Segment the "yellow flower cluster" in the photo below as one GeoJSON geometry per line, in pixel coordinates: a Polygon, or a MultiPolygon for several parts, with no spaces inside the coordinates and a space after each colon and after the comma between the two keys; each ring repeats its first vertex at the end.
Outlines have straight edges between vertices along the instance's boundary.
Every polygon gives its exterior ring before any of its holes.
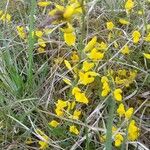
{"type": "Polygon", "coordinates": [[[66,28],[63,28],[61,29],[64,34],[64,40],[68,46],[74,46],[75,45],[76,37],[75,32],[74,34],[74,29],[70,23],[68,23],[66,28]]]}
{"type": "Polygon", "coordinates": [[[139,31],[136,30],[132,33],[133,43],[137,44],[139,42],[141,35],[139,31]]]}
{"type": "Polygon", "coordinates": [[[118,108],[117,110],[117,114],[118,113],[120,117],[125,116],[126,119],[130,119],[133,113],[134,109],[132,107],[126,110],[128,111],[125,111],[125,108],[123,103],[121,103],[118,108]]]}
{"type": "Polygon", "coordinates": [[[101,96],[105,97],[106,96],[109,94],[110,90],[109,81],[107,77],[108,76],[104,76],[101,78],[102,86],[102,91],[101,96]]]}
{"type": "Polygon", "coordinates": [[[139,136],[139,129],[136,125],[135,120],[131,120],[131,121],[128,128],[128,140],[133,141],[137,140],[137,139],[139,136]]]}
{"type": "Polygon", "coordinates": [[[115,146],[118,147],[120,146],[123,141],[123,136],[119,133],[115,135],[115,140],[114,138],[115,142],[115,146]]]}
{"type": "Polygon", "coordinates": [[[115,77],[114,76],[115,80],[114,78],[116,85],[121,85],[127,87],[131,86],[129,85],[132,84],[135,79],[137,75],[137,71],[135,70],[131,70],[131,71],[124,69],[120,69],[116,71],[116,75],[114,75],[115,77]]]}
{"type": "Polygon", "coordinates": [[[0,21],[4,22],[3,23],[7,22],[7,23],[11,21],[11,17],[12,18],[10,14],[5,12],[1,10],[0,11],[0,21]]]}
{"type": "Polygon", "coordinates": [[[126,0],[125,7],[125,8],[127,12],[131,11],[134,7],[134,0],[126,0]]]}
{"type": "Polygon", "coordinates": [[[121,100],[122,102],[122,91],[123,93],[122,89],[118,88],[116,89],[115,89],[113,93],[115,100],[120,102],[121,100]]]}
{"type": "Polygon", "coordinates": [[[78,87],[74,87],[72,90],[72,95],[74,95],[77,102],[84,103],[84,104],[88,104],[89,102],[88,98],[85,96],[85,93],[82,93],[80,89],[78,87]]]}
{"type": "Polygon", "coordinates": [[[96,36],[92,38],[87,44],[84,49],[85,54],[86,52],[87,57],[93,61],[98,61],[102,60],[104,56],[104,52],[107,48],[107,44],[103,42],[99,43],[97,40],[97,37],[96,36]]]}
{"type": "Polygon", "coordinates": [[[25,39],[26,38],[26,34],[25,30],[23,26],[18,26],[16,27],[18,35],[21,39],[25,39]]]}

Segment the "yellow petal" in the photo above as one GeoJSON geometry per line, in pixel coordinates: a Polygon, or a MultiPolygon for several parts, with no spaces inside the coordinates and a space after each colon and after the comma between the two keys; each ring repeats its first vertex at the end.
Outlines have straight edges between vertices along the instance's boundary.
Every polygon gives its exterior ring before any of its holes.
{"type": "Polygon", "coordinates": [[[68,62],[70,61],[64,60],[64,62],[67,68],[70,70],[72,69],[71,64],[68,62]]]}
{"type": "Polygon", "coordinates": [[[143,53],[144,57],[148,59],[150,59],[150,54],[146,53],[143,53]]]}
{"type": "Polygon", "coordinates": [[[49,6],[51,3],[50,1],[44,1],[42,2],[38,2],[38,6],[43,7],[49,6]]]}
{"type": "Polygon", "coordinates": [[[64,33],[64,39],[67,45],[70,46],[74,46],[75,44],[76,38],[75,33],[71,32],[73,33],[64,33]]]}
{"type": "Polygon", "coordinates": [[[96,44],[97,40],[97,37],[95,35],[88,43],[84,49],[85,53],[86,52],[93,49],[93,48],[96,44]]]}

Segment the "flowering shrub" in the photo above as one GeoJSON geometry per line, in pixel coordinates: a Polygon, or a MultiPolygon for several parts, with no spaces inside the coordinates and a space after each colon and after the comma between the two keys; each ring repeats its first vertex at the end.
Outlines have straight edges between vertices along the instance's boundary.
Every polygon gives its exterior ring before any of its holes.
{"type": "MultiPolygon", "coordinates": [[[[108,150],[116,148],[123,149],[127,146],[129,147],[138,141],[142,134],[141,131],[145,129],[141,124],[145,124],[146,121],[141,120],[142,114],[146,114],[146,110],[149,93],[142,94],[148,90],[150,81],[149,73],[150,61],[150,53],[149,49],[150,35],[150,27],[148,15],[149,1],[142,2],[137,0],[132,0],[116,1],[116,4],[110,6],[108,1],[104,2],[81,0],[63,0],[57,1],[41,0],[28,2],[26,1],[8,0],[3,2],[7,6],[0,11],[1,38],[7,39],[5,42],[0,39],[0,43],[2,50],[0,53],[2,67],[0,67],[2,73],[0,79],[3,86],[2,91],[5,98],[4,102],[0,103],[0,107],[9,107],[5,115],[9,118],[14,131],[15,136],[13,141],[19,140],[19,144],[23,143],[24,147],[28,149],[59,149],[82,149],[93,150],[99,148],[108,150]],[[24,19],[26,16],[25,12],[30,13],[28,21],[24,19]],[[17,8],[17,12],[14,12],[14,3],[18,4],[17,8]],[[13,99],[14,104],[8,103],[8,99],[13,99]],[[17,108],[18,105],[21,109],[17,108]]],[[[2,128],[0,123],[0,130],[9,123],[2,117],[2,128]]],[[[1,145],[4,147],[8,144],[7,142],[1,145]]],[[[6,140],[11,141],[10,137],[6,140]]]]}

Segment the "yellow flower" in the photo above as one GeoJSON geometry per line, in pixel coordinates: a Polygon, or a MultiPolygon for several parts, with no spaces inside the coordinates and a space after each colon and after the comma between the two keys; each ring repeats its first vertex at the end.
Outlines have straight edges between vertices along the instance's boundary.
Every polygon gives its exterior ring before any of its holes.
{"type": "Polygon", "coordinates": [[[114,27],[114,26],[113,22],[107,22],[106,25],[108,30],[112,30],[114,27]]]}
{"type": "Polygon", "coordinates": [[[81,111],[77,110],[75,110],[73,114],[72,119],[78,120],[81,114],[81,111]]]}
{"type": "Polygon", "coordinates": [[[45,53],[45,49],[43,47],[39,47],[37,50],[39,54],[40,53],[41,55],[41,53],[45,53]]]}
{"type": "Polygon", "coordinates": [[[93,49],[96,44],[97,40],[97,37],[95,36],[88,42],[89,43],[85,46],[84,51],[87,52],[93,49]]]}
{"type": "Polygon", "coordinates": [[[67,101],[64,101],[60,99],[59,98],[56,104],[56,107],[59,108],[63,108],[67,107],[67,101]]]}
{"type": "Polygon", "coordinates": [[[133,43],[135,43],[135,44],[139,42],[141,36],[140,32],[136,30],[137,31],[135,31],[132,33],[133,43]]]}
{"type": "Polygon", "coordinates": [[[44,48],[45,46],[46,48],[46,41],[44,39],[40,38],[38,40],[38,45],[44,48]]]}
{"type": "Polygon", "coordinates": [[[75,33],[64,33],[64,39],[67,45],[70,46],[74,46],[75,45],[76,37],[75,33]]]}
{"type": "Polygon", "coordinates": [[[133,113],[134,109],[133,108],[129,108],[125,113],[125,117],[126,119],[130,119],[133,113]]]}
{"type": "Polygon", "coordinates": [[[128,140],[133,141],[135,141],[139,136],[139,129],[136,125],[134,120],[131,120],[131,121],[128,127],[128,140]]]}
{"type": "Polygon", "coordinates": [[[43,36],[43,32],[39,30],[37,31],[35,31],[35,35],[39,38],[41,38],[43,36]]]}
{"type": "Polygon", "coordinates": [[[81,91],[78,87],[74,87],[72,90],[72,95],[74,95],[81,92],[81,91]]]}
{"type": "Polygon", "coordinates": [[[90,70],[94,67],[94,63],[89,63],[91,62],[84,61],[83,63],[82,70],[86,72],[90,70]]]}
{"type": "Polygon", "coordinates": [[[39,149],[44,150],[48,148],[49,146],[47,142],[43,141],[42,141],[37,142],[39,143],[40,147],[39,149]]]}
{"type": "Polygon", "coordinates": [[[100,52],[95,48],[93,49],[92,50],[88,55],[89,58],[94,61],[98,61],[103,59],[104,55],[105,54],[100,52]]]}
{"type": "Polygon", "coordinates": [[[121,53],[125,55],[125,54],[129,54],[130,51],[128,46],[126,45],[122,48],[121,53]]]}
{"type": "Polygon", "coordinates": [[[17,32],[19,36],[21,39],[25,39],[26,35],[25,30],[23,26],[17,26],[16,29],[17,27],[17,32]]]}
{"type": "Polygon", "coordinates": [[[122,97],[121,93],[122,95],[122,91],[119,87],[118,89],[115,89],[114,93],[114,97],[116,101],[122,101],[122,97]]]}
{"type": "Polygon", "coordinates": [[[75,134],[78,135],[79,133],[79,132],[76,126],[72,125],[73,126],[70,126],[69,130],[70,132],[75,134]]]}
{"type": "Polygon", "coordinates": [[[43,7],[49,6],[51,3],[50,1],[40,1],[42,2],[38,2],[38,6],[43,7]]]}
{"type": "Polygon", "coordinates": [[[53,121],[49,122],[49,125],[55,128],[60,124],[55,120],[51,120],[53,121]]]}
{"type": "Polygon", "coordinates": [[[71,59],[73,63],[75,63],[79,62],[80,59],[76,51],[73,51],[72,54],[71,59]]]}
{"type": "Polygon", "coordinates": [[[73,26],[69,23],[67,24],[67,28],[61,28],[61,31],[64,32],[64,39],[67,45],[70,46],[75,45],[76,37],[76,35],[75,35],[73,26]]]}
{"type": "Polygon", "coordinates": [[[0,19],[1,20],[4,22],[10,22],[11,20],[11,15],[8,13],[4,14],[3,14],[0,19]]]}
{"type": "Polygon", "coordinates": [[[125,113],[125,109],[123,104],[121,103],[118,108],[117,111],[117,112],[121,118],[125,113]]]}
{"type": "Polygon", "coordinates": [[[119,22],[124,25],[129,25],[130,23],[130,22],[122,18],[121,19],[120,17],[119,22]]]}
{"type": "Polygon", "coordinates": [[[89,102],[88,98],[85,96],[85,93],[79,93],[81,92],[77,93],[76,92],[75,97],[76,101],[81,103],[88,104],[89,102]]]}
{"type": "Polygon", "coordinates": [[[147,42],[150,42],[150,33],[148,33],[148,34],[145,38],[144,40],[147,42]]]}
{"type": "Polygon", "coordinates": [[[95,76],[98,76],[99,74],[95,72],[91,71],[84,73],[80,71],[79,74],[79,83],[85,85],[89,84],[93,82],[94,82],[95,76]]]}
{"type": "Polygon", "coordinates": [[[125,4],[125,8],[128,13],[131,9],[133,9],[134,5],[134,4],[133,0],[127,0],[125,4]]]}
{"type": "Polygon", "coordinates": [[[64,60],[65,65],[69,71],[70,70],[72,69],[70,62],[69,64],[69,61],[65,60],[64,60]]]}
{"type": "Polygon", "coordinates": [[[67,27],[65,28],[61,28],[61,31],[65,33],[70,33],[74,32],[74,30],[73,26],[69,23],[67,23],[67,27]]]}
{"type": "Polygon", "coordinates": [[[110,91],[110,88],[108,83],[109,81],[107,77],[108,76],[103,76],[101,79],[102,85],[103,83],[102,87],[102,91],[101,96],[104,97],[108,95],[110,91]]]}
{"type": "Polygon", "coordinates": [[[74,8],[71,4],[69,7],[68,5],[65,9],[64,14],[63,12],[63,16],[65,19],[69,19],[71,16],[72,18],[72,16],[74,13],[74,8]]]}
{"type": "Polygon", "coordinates": [[[119,133],[115,135],[115,146],[118,147],[120,146],[123,140],[123,136],[119,133]]]}
{"type": "Polygon", "coordinates": [[[96,48],[96,49],[104,51],[107,50],[108,45],[106,43],[102,42],[101,43],[97,43],[96,48]]]}
{"type": "Polygon", "coordinates": [[[108,76],[102,76],[101,81],[102,83],[107,82],[109,82],[108,78],[106,77],[108,76]]]}
{"type": "Polygon", "coordinates": [[[143,53],[144,57],[148,59],[150,59],[150,54],[146,53],[143,53]]]}
{"type": "Polygon", "coordinates": [[[104,97],[108,95],[110,91],[110,88],[108,82],[104,82],[102,87],[102,91],[101,96],[104,97]]]}

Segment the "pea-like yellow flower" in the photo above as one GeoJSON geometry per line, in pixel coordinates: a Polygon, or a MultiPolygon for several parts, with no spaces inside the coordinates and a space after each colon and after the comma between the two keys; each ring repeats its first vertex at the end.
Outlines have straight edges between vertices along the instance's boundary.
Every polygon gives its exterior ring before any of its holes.
{"type": "Polygon", "coordinates": [[[144,57],[148,59],[150,59],[150,54],[146,53],[143,53],[144,57]]]}
{"type": "Polygon", "coordinates": [[[139,41],[141,36],[140,32],[136,30],[137,31],[135,31],[132,33],[133,43],[137,44],[139,41]]]}
{"type": "Polygon", "coordinates": [[[85,85],[89,84],[93,82],[94,82],[95,77],[99,75],[99,74],[93,71],[89,71],[85,73],[81,71],[79,73],[79,83],[85,85]]]}
{"type": "Polygon", "coordinates": [[[59,125],[59,124],[60,123],[55,120],[51,120],[53,121],[49,122],[49,125],[55,128],[59,125]]]}
{"type": "Polygon", "coordinates": [[[72,17],[72,16],[74,13],[75,7],[74,9],[73,5],[69,5],[68,7],[67,5],[63,14],[63,17],[67,19],[71,17],[72,17]]]}
{"type": "Polygon", "coordinates": [[[64,114],[64,108],[66,108],[68,104],[67,101],[64,101],[59,99],[56,104],[56,108],[55,111],[57,116],[63,116],[64,114]]]}
{"type": "Polygon", "coordinates": [[[4,22],[10,22],[12,17],[11,16],[9,13],[5,13],[1,15],[3,16],[0,17],[0,21],[1,20],[4,22]]]}
{"type": "Polygon", "coordinates": [[[85,46],[84,51],[87,52],[93,49],[96,44],[97,40],[97,37],[95,36],[88,42],[89,43],[85,46]]]}
{"type": "Polygon", "coordinates": [[[119,19],[119,23],[120,23],[124,25],[129,25],[130,23],[128,20],[121,18],[119,19]]]}
{"type": "Polygon", "coordinates": [[[43,34],[43,32],[39,30],[37,30],[36,32],[35,30],[35,34],[38,38],[42,38],[43,34]]]}
{"type": "Polygon", "coordinates": [[[111,22],[107,22],[106,25],[108,30],[112,30],[114,27],[114,26],[113,22],[109,21],[111,22]]]}
{"type": "Polygon", "coordinates": [[[83,94],[80,89],[78,87],[74,87],[72,90],[72,95],[74,95],[77,102],[84,103],[84,104],[88,104],[89,101],[84,92],[83,94]]]}
{"type": "Polygon", "coordinates": [[[38,41],[38,45],[44,48],[45,46],[46,48],[46,42],[43,38],[39,38],[38,41]]]}
{"type": "Polygon", "coordinates": [[[114,96],[115,100],[120,102],[121,100],[122,102],[122,91],[119,87],[118,89],[115,89],[114,94],[114,96]]]}
{"type": "Polygon", "coordinates": [[[78,135],[79,133],[79,132],[76,126],[72,125],[73,126],[70,126],[69,130],[70,132],[75,134],[78,135]]]}
{"type": "Polygon", "coordinates": [[[25,30],[23,26],[17,26],[16,29],[17,27],[17,32],[19,36],[21,39],[25,39],[26,38],[26,34],[25,30]]]}
{"type": "Polygon", "coordinates": [[[93,49],[92,49],[90,53],[88,55],[89,58],[94,61],[99,61],[103,59],[104,55],[105,54],[99,51],[95,48],[93,49]]]}
{"type": "Polygon", "coordinates": [[[79,62],[80,59],[78,53],[75,51],[73,51],[72,54],[71,59],[73,63],[75,63],[79,62]]]}
{"type": "Polygon", "coordinates": [[[68,70],[71,70],[72,68],[70,63],[68,62],[70,61],[64,60],[65,65],[68,70]]]}
{"type": "Polygon", "coordinates": [[[64,31],[64,39],[66,43],[68,46],[72,46],[75,45],[76,37],[76,35],[75,35],[73,26],[69,23],[67,24],[67,28],[61,29],[63,33],[64,31]]]}
{"type": "Polygon", "coordinates": [[[121,53],[125,55],[125,54],[129,54],[130,52],[128,45],[126,45],[122,48],[121,53]]]}
{"type": "Polygon", "coordinates": [[[96,49],[103,51],[106,51],[108,46],[107,43],[102,42],[100,43],[97,42],[96,45],[96,49]]]}
{"type": "Polygon", "coordinates": [[[123,104],[121,103],[118,108],[117,111],[117,112],[121,118],[125,113],[125,108],[123,104]]]}
{"type": "Polygon", "coordinates": [[[79,93],[81,92],[77,93],[76,92],[75,97],[76,101],[81,103],[88,104],[89,102],[88,98],[86,97],[85,93],[79,93]]]}
{"type": "Polygon", "coordinates": [[[104,97],[108,95],[110,91],[109,81],[107,77],[108,76],[104,76],[101,78],[102,86],[102,91],[101,96],[104,97]]]}
{"type": "Polygon", "coordinates": [[[133,9],[134,5],[134,4],[133,0],[127,0],[125,4],[125,8],[127,12],[128,12],[133,9]]]}
{"type": "Polygon", "coordinates": [[[90,70],[94,67],[94,63],[91,63],[87,61],[84,61],[83,64],[82,69],[85,73],[86,72],[90,70]]]}
{"type": "Polygon", "coordinates": [[[78,120],[81,114],[81,111],[77,110],[76,109],[73,113],[72,119],[78,120]]]}
{"type": "Polygon", "coordinates": [[[49,6],[51,3],[50,1],[40,1],[42,2],[38,2],[38,6],[43,7],[49,6]]]}
{"type": "Polygon", "coordinates": [[[125,113],[125,117],[126,119],[130,119],[133,113],[134,109],[133,108],[129,108],[125,113]]]}
{"type": "Polygon", "coordinates": [[[131,121],[128,127],[128,137],[127,135],[128,139],[128,140],[133,141],[137,140],[137,139],[139,136],[139,129],[136,125],[135,120],[131,120],[131,121]]]}
{"type": "Polygon", "coordinates": [[[115,146],[118,147],[122,144],[123,138],[123,136],[119,133],[115,135],[115,146]]]}
{"type": "Polygon", "coordinates": [[[77,87],[74,87],[72,90],[72,95],[74,95],[82,91],[77,87]]]}

